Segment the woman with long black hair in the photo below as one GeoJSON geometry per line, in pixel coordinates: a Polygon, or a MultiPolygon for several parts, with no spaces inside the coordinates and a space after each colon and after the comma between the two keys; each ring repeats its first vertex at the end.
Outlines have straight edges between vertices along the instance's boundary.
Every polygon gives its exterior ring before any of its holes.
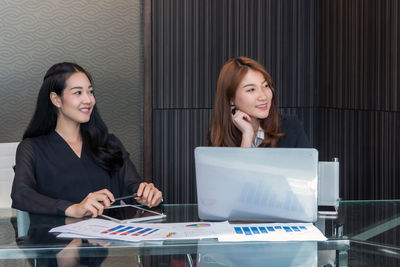
{"type": "Polygon", "coordinates": [[[19,144],[16,155],[15,176],[11,195],[13,208],[35,213],[64,215],[78,218],[90,215],[94,217],[102,214],[104,208],[109,207],[114,201],[116,197],[137,193],[136,202],[151,207],[159,205],[162,200],[162,193],[151,183],[143,182],[122,143],[113,135],[108,133],[107,127],[101,118],[97,110],[92,79],[88,72],[75,63],[63,62],[52,66],[46,73],[39,93],[35,112],[31,121],[23,136],[23,141],[19,144]]]}

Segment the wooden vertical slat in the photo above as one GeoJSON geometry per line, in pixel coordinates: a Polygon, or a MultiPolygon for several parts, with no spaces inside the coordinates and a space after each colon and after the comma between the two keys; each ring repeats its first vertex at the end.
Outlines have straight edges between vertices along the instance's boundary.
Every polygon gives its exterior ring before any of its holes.
{"type": "Polygon", "coordinates": [[[145,66],[144,79],[144,106],[143,110],[144,114],[143,133],[144,150],[143,171],[144,177],[146,181],[152,181],[152,114],[152,11],[151,0],[145,0],[143,10],[144,8],[144,62],[145,66]]]}

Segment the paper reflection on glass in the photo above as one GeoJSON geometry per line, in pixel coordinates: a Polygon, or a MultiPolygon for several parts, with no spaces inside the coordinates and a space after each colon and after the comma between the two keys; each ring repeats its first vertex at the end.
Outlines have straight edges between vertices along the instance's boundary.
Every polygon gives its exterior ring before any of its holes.
{"type": "Polygon", "coordinates": [[[213,246],[205,244],[208,242],[199,242],[197,258],[197,267],[210,266],[305,266],[310,267],[317,266],[318,262],[318,246],[317,242],[305,242],[273,243],[258,243],[242,245],[238,244],[213,246]]]}

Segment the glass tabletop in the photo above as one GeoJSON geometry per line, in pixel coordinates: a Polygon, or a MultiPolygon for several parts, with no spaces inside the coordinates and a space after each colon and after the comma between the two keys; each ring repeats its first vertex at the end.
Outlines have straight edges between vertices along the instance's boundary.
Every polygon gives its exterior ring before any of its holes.
{"type": "Polygon", "coordinates": [[[392,247],[400,247],[400,200],[378,200],[376,201],[341,201],[339,209],[339,217],[336,223],[345,225],[343,234],[347,236],[351,240],[392,247]]]}
{"type": "MultiPolygon", "coordinates": [[[[264,265],[267,259],[270,265],[289,266],[344,266],[352,265],[359,266],[377,261],[383,267],[382,263],[394,264],[398,262],[399,248],[399,227],[400,201],[341,201],[337,217],[320,217],[315,224],[329,240],[322,242],[221,242],[214,239],[164,242],[160,241],[133,242],[71,239],[60,239],[48,232],[51,228],[72,222],[74,219],[56,216],[30,215],[10,209],[0,209],[0,265],[12,261],[30,260],[39,266],[55,266],[60,265],[60,259],[75,259],[82,266],[99,266],[108,261],[119,262],[125,260],[130,264],[141,266],[175,266],[255,266],[264,265]]],[[[197,205],[193,204],[162,205],[163,212],[168,215],[166,222],[198,222],[197,205]]]]}

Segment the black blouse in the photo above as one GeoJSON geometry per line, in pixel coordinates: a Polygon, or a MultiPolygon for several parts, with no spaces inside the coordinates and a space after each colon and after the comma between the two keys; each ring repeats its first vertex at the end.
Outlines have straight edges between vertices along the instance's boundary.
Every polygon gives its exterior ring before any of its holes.
{"type": "Polygon", "coordinates": [[[278,147],[287,148],[311,148],[311,145],[300,121],[294,116],[280,116],[280,121],[281,131],[286,134],[278,139],[278,147]]]}
{"type": "MultiPolygon", "coordinates": [[[[20,143],[17,149],[16,156],[15,175],[11,194],[12,200],[12,207],[17,209],[35,213],[65,215],[65,210],[71,205],[81,202],[88,194],[105,188],[110,190],[115,197],[131,194],[136,192],[142,180],[132,162],[129,158],[129,154],[118,139],[117,142],[119,143],[123,153],[124,164],[119,171],[111,174],[100,167],[89,157],[83,145],[80,159],[71,148],[57,132],[54,131],[47,135],[34,138],[27,138],[20,143]]],[[[116,138],[113,134],[110,138],[116,138]]]]}

